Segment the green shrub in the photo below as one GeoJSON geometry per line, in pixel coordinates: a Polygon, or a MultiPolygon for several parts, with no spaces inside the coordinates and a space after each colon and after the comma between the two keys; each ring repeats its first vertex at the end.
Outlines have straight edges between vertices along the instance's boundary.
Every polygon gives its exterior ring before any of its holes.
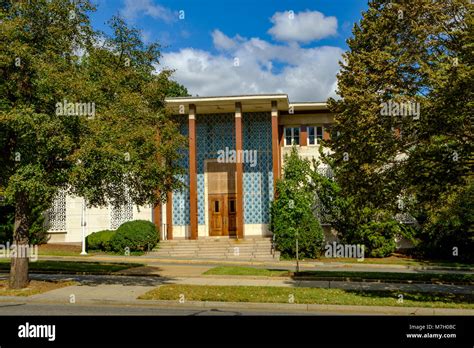
{"type": "Polygon", "coordinates": [[[297,152],[294,147],[290,155],[285,156],[284,174],[283,179],[277,182],[277,198],[272,202],[271,209],[271,230],[275,237],[276,248],[281,252],[282,257],[291,258],[296,257],[296,238],[298,238],[299,258],[316,258],[321,254],[324,235],[319,222],[315,216],[312,209],[315,203],[315,194],[309,187],[310,162],[299,157],[297,152]]]}
{"type": "Polygon", "coordinates": [[[459,189],[440,198],[440,205],[428,211],[420,235],[419,249],[425,257],[440,259],[444,259],[459,260],[469,262],[474,262],[474,182],[470,181],[467,185],[459,189]]]}
{"type": "Polygon", "coordinates": [[[391,255],[396,249],[396,244],[395,237],[402,234],[402,230],[400,224],[394,220],[379,222],[375,220],[361,226],[356,233],[358,237],[356,243],[359,244],[363,244],[365,248],[366,257],[386,257],[391,255]]]}
{"type": "Polygon", "coordinates": [[[105,230],[93,233],[86,237],[86,245],[88,250],[95,250],[110,251],[111,249],[110,241],[114,235],[116,231],[106,230],[105,230]]]}
{"type": "Polygon", "coordinates": [[[117,230],[110,242],[112,250],[118,252],[123,253],[126,249],[128,247],[130,251],[147,251],[152,249],[158,241],[158,232],[155,225],[152,222],[143,220],[136,220],[127,222],[121,225],[117,230]]]}

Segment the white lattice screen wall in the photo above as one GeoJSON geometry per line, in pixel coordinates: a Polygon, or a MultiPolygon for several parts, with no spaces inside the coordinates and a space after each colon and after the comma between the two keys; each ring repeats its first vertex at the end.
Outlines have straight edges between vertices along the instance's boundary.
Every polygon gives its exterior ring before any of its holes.
{"type": "Polygon", "coordinates": [[[47,211],[48,219],[48,231],[66,231],[66,192],[62,190],[59,191],[54,200],[51,208],[47,211]]]}
{"type": "Polygon", "coordinates": [[[111,211],[110,220],[110,229],[114,230],[118,228],[122,223],[133,220],[133,206],[132,202],[126,202],[128,203],[124,205],[116,208],[112,206],[110,206],[110,213],[111,211]]]}

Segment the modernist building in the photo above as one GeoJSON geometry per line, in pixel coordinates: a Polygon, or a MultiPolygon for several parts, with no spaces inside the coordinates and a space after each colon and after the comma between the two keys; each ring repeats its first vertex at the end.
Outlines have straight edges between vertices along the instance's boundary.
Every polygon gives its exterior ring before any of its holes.
{"type": "MultiPolygon", "coordinates": [[[[214,97],[188,97],[167,99],[167,105],[180,122],[180,132],[189,138],[189,147],[183,154],[181,164],[187,171],[180,179],[187,185],[185,190],[168,193],[167,203],[157,207],[134,207],[131,203],[118,209],[113,208],[87,209],[85,216],[88,234],[99,230],[116,228],[125,221],[137,219],[151,220],[159,227],[161,239],[192,239],[227,236],[237,238],[268,236],[269,214],[270,203],[273,198],[275,183],[281,175],[283,158],[293,144],[297,146],[301,155],[310,158],[319,156],[320,141],[329,137],[329,128],[334,119],[323,102],[290,103],[286,94],[270,94],[214,97]]],[[[81,242],[83,198],[60,195],[50,211],[49,220],[51,242],[81,242]]]]}

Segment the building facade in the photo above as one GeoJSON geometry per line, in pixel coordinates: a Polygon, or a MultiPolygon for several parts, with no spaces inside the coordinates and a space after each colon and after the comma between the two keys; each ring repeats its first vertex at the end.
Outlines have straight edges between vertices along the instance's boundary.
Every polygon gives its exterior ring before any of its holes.
{"type": "Polygon", "coordinates": [[[281,175],[284,155],[290,150],[292,145],[296,145],[301,156],[318,159],[321,140],[329,138],[329,130],[334,118],[329,112],[325,103],[290,103],[286,94],[170,98],[166,100],[167,106],[176,117],[179,123],[180,132],[189,139],[189,147],[182,153],[181,166],[187,171],[179,178],[187,187],[181,191],[169,192],[166,203],[156,207],[135,207],[131,203],[120,208],[107,207],[103,208],[85,209],[81,198],[59,195],[49,213],[50,242],[80,242],[82,235],[82,221],[86,222],[87,234],[104,229],[115,229],[122,223],[129,220],[142,219],[153,221],[159,228],[161,239],[193,239],[219,237],[239,238],[269,236],[270,203],[273,199],[275,184],[281,175]]]}

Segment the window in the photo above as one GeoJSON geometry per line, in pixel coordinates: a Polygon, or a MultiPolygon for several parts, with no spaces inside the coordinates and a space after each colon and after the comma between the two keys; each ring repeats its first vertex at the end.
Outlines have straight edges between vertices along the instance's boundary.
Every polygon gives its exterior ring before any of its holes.
{"type": "Polygon", "coordinates": [[[215,213],[219,213],[219,202],[217,199],[214,203],[214,211],[215,213]]]}
{"type": "Polygon", "coordinates": [[[313,145],[320,144],[320,143],[323,138],[323,127],[321,126],[309,126],[308,129],[308,145],[313,145]]]}
{"type": "Polygon", "coordinates": [[[286,128],[285,129],[285,146],[298,145],[300,145],[300,128],[298,127],[288,127],[286,128]]]}

